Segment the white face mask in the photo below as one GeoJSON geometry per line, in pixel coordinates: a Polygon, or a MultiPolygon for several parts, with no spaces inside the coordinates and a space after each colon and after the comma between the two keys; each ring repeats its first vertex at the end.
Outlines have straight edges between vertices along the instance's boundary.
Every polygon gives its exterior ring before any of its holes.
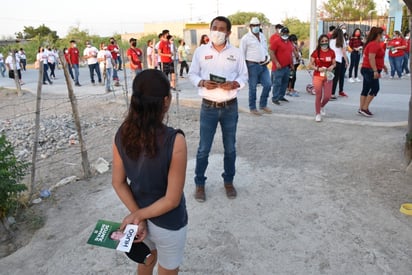
{"type": "Polygon", "coordinates": [[[222,32],[216,31],[210,31],[210,38],[213,44],[217,46],[219,46],[225,43],[226,41],[226,34],[222,32]]]}
{"type": "Polygon", "coordinates": [[[257,34],[260,32],[260,27],[259,26],[256,26],[252,27],[251,31],[252,29],[252,33],[257,34]]]}

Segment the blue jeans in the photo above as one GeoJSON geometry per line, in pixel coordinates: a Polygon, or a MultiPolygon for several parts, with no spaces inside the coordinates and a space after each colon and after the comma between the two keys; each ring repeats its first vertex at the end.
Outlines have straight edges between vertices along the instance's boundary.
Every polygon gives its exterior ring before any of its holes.
{"type": "Polygon", "coordinates": [[[96,62],[96,63],[88,65],[90,74],[91,81],[94,85],[95,82],[94,77],[94,72],[96,72],[98,78],[98,82],[101,83],[102,81],[100,70],[99,63],[96,62]]]}
{"type": "Polygon", "coordinates": [[[390,75],[392,76],[390,77],[394,77],[395,73],[395,71],[400,79],[402,76],[402,68],[403,56],[393,57],[389,56],[390,65],[391,69],[390,75]]]}
{"type": "Polygon", "coordinates": [[[119,80],[117,72],[117,68],[113,68],[113,80],[118,81],[119,80]]]}
{"type": "Polygon", "coordinates": [[[271,88],[271,81],[269,71],[267,67],[255,63],[247,62],[248,74],[249,78],[248,82],[249,86],[249,110],[256,110],[256,87],[258,83],[261,83],[263,87],[262,92],[260,97],[259,108],[263,108],[267,106],[267,101],[271,88]]]}
{"type": "Polygon", "coordinates": [[[209,155],[218,123],[220,123],[224,149],[224,171],[222,175],[224,183],[233,183],[233,179],[235,174],[236,148],[235,146],[236,142],[236,134],[238,118],[238,105],[237,101],[229,105],[221,108],[213,107],[203,102],[202,103],[200,114],[200,137],[196,160],[195,176],[194,180],[196,185],[204,186],[206,181],[205,172],[207,168],[209,155]]]}
{"type": "Polygon", "coordinates": [[[106,87],[106,91],[111,91],[112,89],[112,76],[113,68],[106,68],[106,81],[105,85],[106,87]]]}
{"type": "Polygon", "coordinates": [[[278,69],[274,71],[272,71],[271,77],[273,88],[273,94],[272,101],[276,101],[279,100],[285,96],[287,87],[288,85],[290,73],[290,67],[289,66],[278,69]]]}
{"type": "Polygon", "coordinates": [[[352,72],[354,71],[354,77],[357,78],[358,76],[358,69],[360,61],[360,55],[359,51],[352,51],[350,55],[350,61],[349,74],[349,78],[353,77],[352,76],[352,72]]]}
{"type": "Polygon", "coordinates": [[[46,82],[46,80],[50,83],[52,83],[49,77],[48,72],[48,65],[47,63],[43,63],[43,84],[47,83],[46,82]]]}
{"type": "Polygon", "coordinates": [[[135,70],[131,70],[132,81],[133,83],[134,78],[143,71],[141,69],[137,69],[135,70]]]}
{"type": "Polygon", "coordinates": [[[67,64],[67,68],[72,79],[73,81],[74,79],[74,77],[72,67],[70,64],[67,64]]]}
{"type": "Polygon", "coordinates": [[[75,84],[79,84],[79,64],[72,64],[72,67],[74,71],[74,76],[75,84]]]}
{"type": "Polygon", "coordinates": [[[402,73],[404,70],[406,74],[409,74],[410,73],[409,66],[409,53],[407,52],[405,52],[403,58],[403,66],[402,73]]]}
{"type": "Polygon", "coordinates": [[[0,62],[0,70],[2,77],[5,77],[6,66],[5,66],[4,62],[0,62]]]}

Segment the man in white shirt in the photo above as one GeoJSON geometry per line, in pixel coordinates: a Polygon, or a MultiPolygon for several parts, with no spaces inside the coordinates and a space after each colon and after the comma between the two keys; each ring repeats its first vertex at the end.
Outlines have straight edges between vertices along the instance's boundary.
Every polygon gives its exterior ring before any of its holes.
{"type": "Polygon", "coordinates": [[[99,66],[97,56],[98,52],[97,48],[91,45],[90,41],[86,41],[86,47],[84,50],[83,56],[87,61],[87,62],[89,68],[91,81],[93,85],[95,85],[94,74],[94,72],[96,72],[98,79],[98,81],[101,85],[102,81],[102,80],[99,66]]]}
{"type": "Polygon", "coordinates": [[[97,56],[99,64],[100,70],[104,75],[105,73],[106,92],[110,92],[114,90],[112,86],[112,81],[113,83],[112,77],[115,61],[112,60],[112,55],[110,51],[107,48],[104,43],[101,43],[100,46],[100,51],[99,51],[97,56]]]}
{"type": "Polygon", "coordinates": [[[21,71],[19,55],[18,55],[17,51],[16,51],[10,52],[9,53],[9,54],[5,61],[5,64],[9,72],[9,77],[14,79],[15,77],[15,72],[17,71],[19,81],[20,85],[22,85],[24,84],[22,80],[20,79],[22,78],[21,71]],[[13,55],[13,53],[14,52],[15,56],[16,62],[16,70],[14,70],[13,55]]]}
{"type": "Polygon", "coordinates": [[[222,16],[218,16],[212,20],[210,27],[210,42],[195,50],[188,76],[192,84],[198,87],[198,92],[202,99],[202,103],[200,113],[200,140],[196,158],[195,179],[196,189],[194,197],[198,202],[202,202],[206,201],[205,190],[206,179],[205,174],[208,163],[208,158],[218,124],[220,124],[222,133],[224,149],[224,171],[222,174],[226,195],[230,200],[236,198],[237,192],[233,184],[235,173],[236,147],[236,133],[238,118],[238,108],[237,95],[240,89],[245,86],[248,78],[247,68],[243,55],[240,50],[229,43],[229,37],[231,33],[231,23],[229,19],[222,16]]]}
{"type": "Polygon", "coordinates": [[[240,42],[240,49],[244,56],[248,70],[249,98],[249,108],[251,113],[257,116],[261,116],[261,114],[256,107],[256,88],[258,83],[261,83],[263,87],[259,103],[259,109],[263,112],[269,114],[273,112],[267,106],[268,97],[271,89],[271,83],[270,74],[267,65],[270,60],[268,54],[268,46],[267,41],[264,35],[260,30],[261,26],[259,19],[257,17],[253,17],[250,22],[249,26],[251,31],[243,36],[240,42]]]}

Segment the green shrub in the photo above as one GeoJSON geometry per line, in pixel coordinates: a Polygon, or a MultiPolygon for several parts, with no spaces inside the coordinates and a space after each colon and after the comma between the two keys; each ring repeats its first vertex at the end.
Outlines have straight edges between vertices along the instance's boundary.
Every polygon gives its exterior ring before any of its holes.
{"type": "Polygon", "coordinates": [[[10,142],[6,139],[5,135],[0,135],[0,219],[4,218],[9,214],[10,210],[17,208],[19,204],[18,199],[19,193],[27,189],[27,186],[24,184],[20,184],[19,181],[22,180],[26,173],[28,167],[28,163],[21,161],[17,159],[14,153],[14,148],[10,142]]]}

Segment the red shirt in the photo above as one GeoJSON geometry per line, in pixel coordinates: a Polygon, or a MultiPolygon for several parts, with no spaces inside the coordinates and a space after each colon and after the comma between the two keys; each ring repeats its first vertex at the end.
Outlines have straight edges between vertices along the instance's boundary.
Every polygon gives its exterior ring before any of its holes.
{"type": "Polygon", "coordinates": [[[406,49],[404,49],[404,52],[409,54],[410,48],[410,39],[405,39],[406,49]]]}
{"type": "Polygon", "coordinates": [[[387,46],[389,50],[389,57],[399,57],[404,55],[404,50],[395,49],[393,50],[390,48],[394,47],[405,46],[406,44],[404,40],[400,37],[397,37],[392,39],[386,44],[388,44],[387,46]]]}
{"type": "Polygon", "coordinates": [[[109,44],[107,47],[107,49],[111,52],[113,60],[116,61],[118,56],[118,51],[119,49],[117,45],[113,44],[109,44]]]}
{"type": "Polygon", "coordinates": [[[68,54],[70,61],[71,66],[73,64],[77,64],[78,66],[79,62],[79,51],[77,47],[70,47],[68,50],[68,54]]]}
{"type": "Polygon", "coordinates": [[[354,50],[356,48],[360,48],[358,47],[363,46],[363,43],[361,39],[359,38],[361,37],[352,37],[349,41],[349,46],[354,50]]]}
{"type": "MultiPolygon", "coordinates": [[[[170,43],[168,40],[161,40],[159,44],[158,51],[159,53],[166,54],[171,54],[171,50],[170,43]]],[[[172,61],[172,60],[171,56],[164,56],[160,55],[161,62],[164,63],[171,63],[172,61]]]]}
{"type": "MultiPolygon", "coordinates": [[[[315,65],[319,68],[326,67],[330,67],[335,59],[335,52],[331,49],[329,47],[327,51],[320,50],[319,53],[319,57],[318,55],[318,51],[316,48],[311,55],[312,56],[310,57],[315,59],[315,65]]],[[[314,76],[320,76],[320,72],[317,70],[314,71],[314,76]]]]}
{"type": "Polygon", "coordinates": [[[68,64],[70,64],[70,59],[68,51],[67,54],[65,51],[64,55],[65,59],[68,64]]]}
{"type": "Polygon", "coordinates": [[[281,39],[280,35],[277,33],[276,33],[272,35],[269,40],[269,45],[271,45],[275,40],[280,39],[281,39]]]}
{"type": "Polygon", "coordinates": [[[362,67],[372,69],[371,64],[370,66],[369,56],[370,52],[375,54],[375,60],[376,66],[378,70],[382,70],[384,66],[384,61],[385,51],[382,47],[380,42],[376,41],[372,41],[368,43],[364,49],[363,54],[363,60],[362,67]]]}
{"type": "MultiPolygon", "coordinates": [[[[270,40],[270,50],[272,50],[277,60],[280,64],[281,68],[283,68],[291,65],[292,63],[293,45],[291,41],[287,39],[288,40],[285,40],[281,38],[275,38],[273,35],[270,40]]],[[[272,61],[272,71],[274,71],[277,69],[274,61],[272,61]]]]}
{"type": "Polygon", "coordinates": [[[138,48],[129,48],[127,51],[127,55],[129,59],[130,63],[130,68],[133,70],[141,70],[142,68],[142,64],[140,58],[143,54],[141,50],[138,48]]]}

